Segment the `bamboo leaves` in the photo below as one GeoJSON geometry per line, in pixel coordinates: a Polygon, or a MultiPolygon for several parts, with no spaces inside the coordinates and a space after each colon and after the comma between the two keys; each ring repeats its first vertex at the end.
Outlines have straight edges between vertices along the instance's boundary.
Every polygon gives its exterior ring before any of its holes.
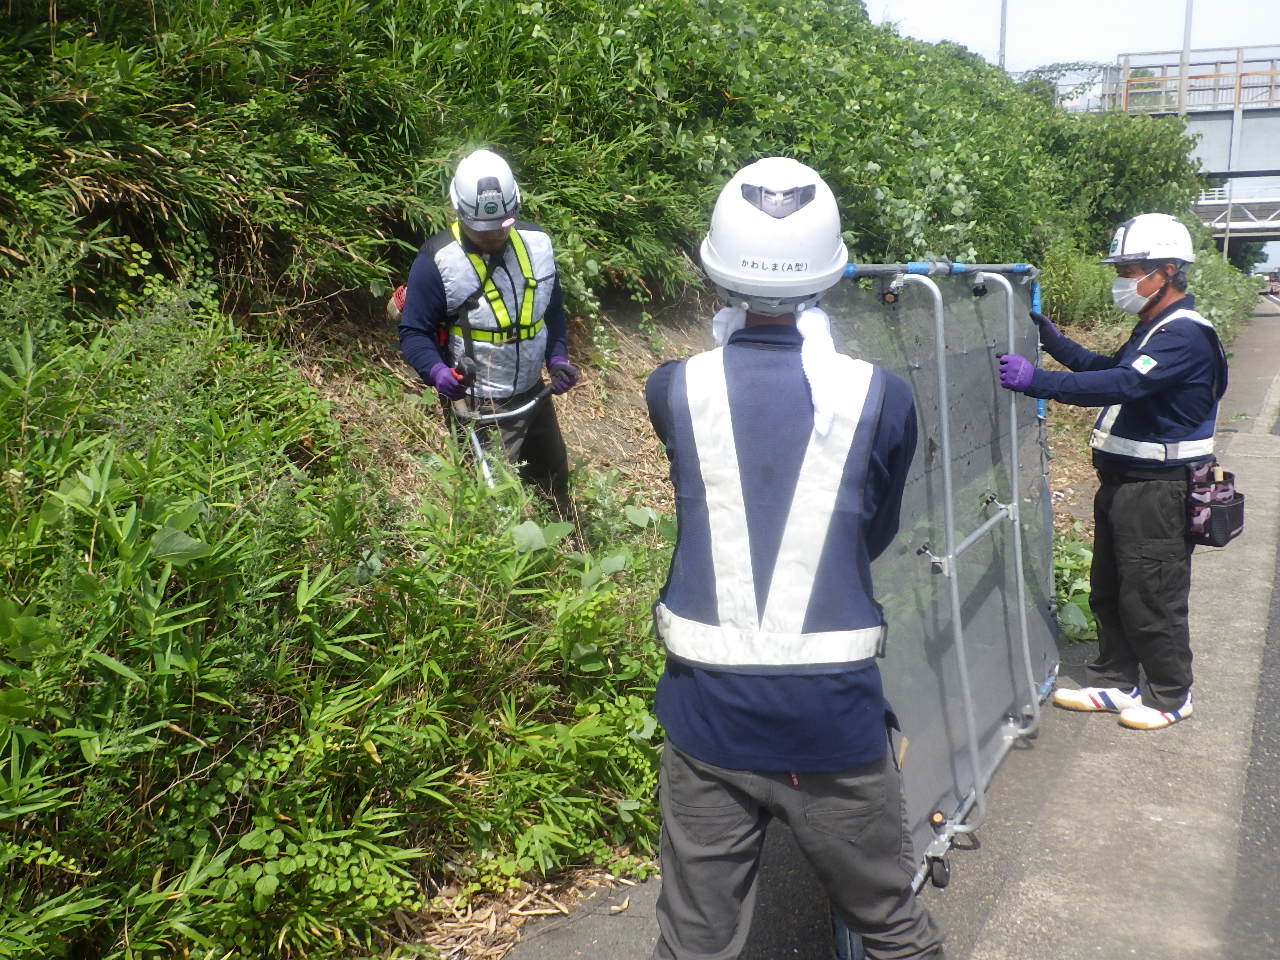
{"type": "Polygon", "coordinates": [[[647,700],[659,660],[644,619],[666,559],[656,513],[630,510],[609,480],[592,481],[580,496],[578,528],[541,516],[515,483],[491,491],[462,463],[443,456],[421,503],[391,502],[359,436],[340,436],[326,408],[277,352],[237,332],[198,299],[161,295],[111,327],[88,332],[63,326],[50,303],[47,327],[16,327],[17,358],[0,352],[0,406],[21,416],[0,418],[0,574],[9,596],[0,597],[0,823],[18,830],[10,854],[20,869],[0,887],[0,941],[13,937],[24,958],[59,958],[86,927],[100,931],[103,957],[197,954],[338,957],[362,950],[383,917],[421,906],[424,874],[447,879],[472,892],[517,883],[520,875],[651,844],[655,752],[647,700]]]}

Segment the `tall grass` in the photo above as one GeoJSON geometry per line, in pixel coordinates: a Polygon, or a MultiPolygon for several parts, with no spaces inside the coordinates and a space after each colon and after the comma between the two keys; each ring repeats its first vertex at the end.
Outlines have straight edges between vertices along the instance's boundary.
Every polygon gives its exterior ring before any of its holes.
{"type": "Polygon", "coordinates": [[[390,501],[356,437],[341,437],[324,403],[279,354],[171,288],[101,330],[75,324],[38,274],[21,272],[0,291],[0,584],[0,864],[0,957],[218,957],[391,955],[396,945],[380,923],[397,911],[419,910],[443,889],[491,890],[568,863],[647,851],[653,839],[654,723],[647,704],[659,658],[648,637],[647,610],[667,553],[653,513],[611,501],[604,485],[585,498],[581,550],[564,546],[565,526],[541,520],[513,481],[494,495],[438,450],[420,504],[390,501]]]}

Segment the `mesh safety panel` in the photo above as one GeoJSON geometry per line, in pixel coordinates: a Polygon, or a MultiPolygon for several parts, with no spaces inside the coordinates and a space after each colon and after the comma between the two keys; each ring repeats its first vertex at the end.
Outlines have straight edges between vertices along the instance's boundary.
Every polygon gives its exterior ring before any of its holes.
{"type": "MultiPolygon", "coordinates": [[[[843,282],[824,299],[838,350],[885,367],[910,382],[917,406],[920,438],[904,498],[899,536],[873,567],[875,594],[883,606],[888,626],[887,656],[883,665],[887,693],[909,742],[903,771],[917,855],[922,855],[934,835],[927,819],[936,810],[951,818],[976,784],[974,766],[970,758],[948,580],[918,548],[927,543],[934,554],[946,554],[940,410],[945,403],[949,416],[956,543],[975,531],[1011,497],[1011,449],[1016,439],[1024,585],[1033,672],[1038,687],[1057,670],[1058,652],[1051,608],[1052,527],[1036,401],[999,388],[997,354],[1009,351],[1007,300],[1004,290],[990,282],[987,296],[974,296],[969,278],[936,279],[943,294],[947,385],[940,385],[933,299],[925,288],[909,283],[895,305],[881,303],[879,281],[843,282]],[[1010,402],[1016,403],[1017,437],[1010,436],[1010,402]]],[[[961,555],[955,566],[981,759],[977,780],[984,787],[1005,751],[1010,717],[1019,717],[1039,691],[1029,689],[1021,637],[1013,524],[1006,518],[961,555]]],[[[1033,358],[1037,334],[1028,318],[1030,285],[1013,280],[1015,323],[1014,351],[1033,358]]]]}

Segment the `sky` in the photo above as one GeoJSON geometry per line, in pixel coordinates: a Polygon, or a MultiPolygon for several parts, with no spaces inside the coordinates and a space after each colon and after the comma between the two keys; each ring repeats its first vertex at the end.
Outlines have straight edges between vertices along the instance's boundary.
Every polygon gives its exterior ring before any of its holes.
{"type": "MultiPolygon", "coordinates": [[[[1015,72],[1055,62],[1084,61],[1114,62],[1119,53],[1182,49],[1187,0],[1007,0],[1006,68],[1015,72]]],[[[864,0],[872,23],[896,23],[900,32],[932,43],[945,39],[959,43],[994,63],[998,61],[1001,0],[864,0]]],[[[1192,48],[1272,44],[1280,45],[1280,11],[1276,0],[1193,0],[1192,48]]]]}
{"type": "MultiPolygon", "coordinates": [[[[1007,0],[1006,68],[1015,73],[1051,63],[1083,61],[1114,63],[1120,53],[1182,50],[1188,0],[1007,0]]],[[[872,23],[894,23],[899,33],[930,42],[948,40],[958,43],[994,63],[998,63],[1001,0],[864,0],[872,23]]],[[[1280,0],[1192,0],[1191,48],[1280,45],[1280,0]]],[[[1268,267],[1280,266],[1280,242],[1268,244],[1268,267]]]]}

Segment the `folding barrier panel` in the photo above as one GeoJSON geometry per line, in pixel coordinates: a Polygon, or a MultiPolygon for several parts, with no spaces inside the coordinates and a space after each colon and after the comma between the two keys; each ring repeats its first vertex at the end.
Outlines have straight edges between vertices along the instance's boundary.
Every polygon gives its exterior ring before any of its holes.
{"type": "Polygon", "coordinates": [[[954,836],[974,829],[985,813],[984,790],[1015,740],[1033,734],[1059,661],[1052,607],[1052,527],[1041,417],[1035,400],[999,388],[997,355],[1008,351],[1035,357],[1037,334],[1027,315],[1036,286],[1034,269],[1023,265],[967,266],[933,263],[850,266],[848,274],[866,279],[845,280],[824,299],[838,350],[874,362],[907,379],[915,395],[920,438],[902,505],[900,535],[873,567],[875,594],[883,606],[888,627],[885,685],[908,741],[903,770],[909,818],[920,863],[916,881],[946,882],[945,855],[954,836]]]}

